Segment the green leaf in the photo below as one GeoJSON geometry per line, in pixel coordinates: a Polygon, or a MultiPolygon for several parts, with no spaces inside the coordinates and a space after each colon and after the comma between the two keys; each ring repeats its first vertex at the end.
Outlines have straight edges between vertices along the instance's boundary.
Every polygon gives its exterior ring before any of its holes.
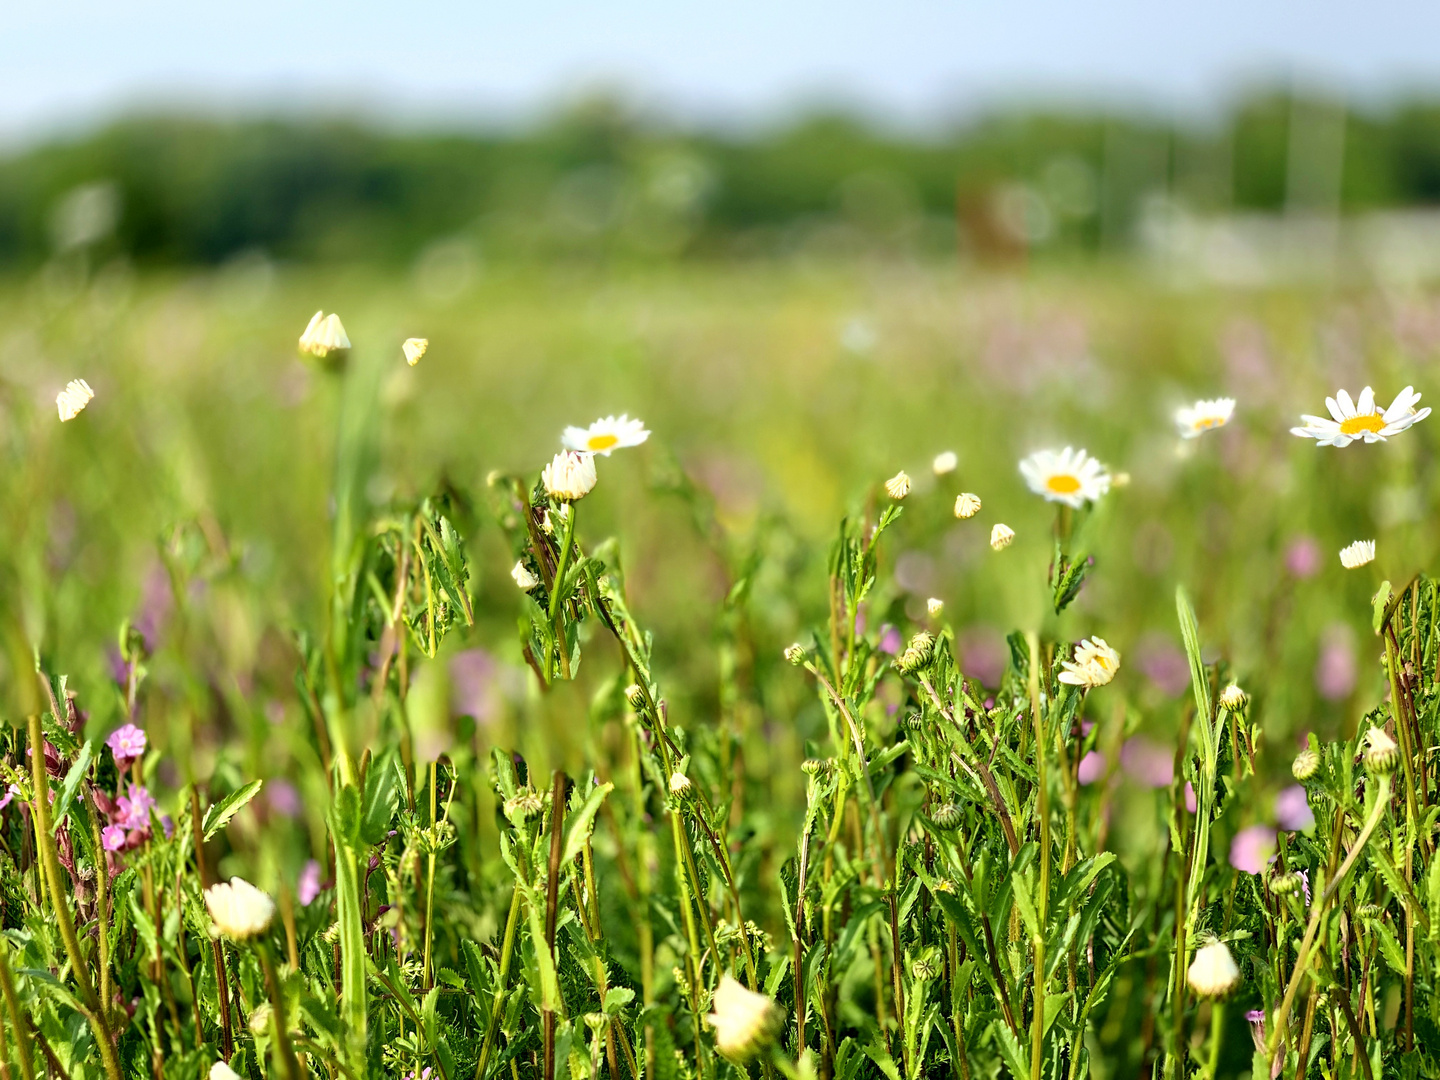
{"type": "Polygon", "coordinates": [[[1190,666],[1192,689],[1194,694],[1200,725],[1207,730],[1212,711],[1209,682],[1205,674],[1200,645],[1198,624],[1194,610],[1182,586],[1176,586],[1176,604],[1184,646],[1190,666]]]}
{"type": "Polygon", "coordinates": [[[204,840],[211,840],[261,789],[264,781],[257,779],[238,789],[207,810],[202,822],[204,840]]]}
{"type": "Polygon", "coordinates": [[[128,899],[133,924],[142,943],[148,959],[153,960],[158,957],[158,939],[154,923],[140,902],[137,892],[131,891],[128,899]]]}
{"type": "Polygon", "coordinates": [[[365,778],[365,789],[359,828],[360,843],[367,845],[376,845],[385,839],[398,806],[400,789],[403,783],[395,757],[387,755],[373,762],[365,778]]]}
{"type": "Polygon", "coordinates": [[[1384,580],[1372,598],[1372,627],[1375,634],[1380,635],[1387,617],[1387,607],[1392,595],[1392,587],[1389,580],[1384,580]]]}
{"type": "Polygon", "coordinates": [[[592,787],[583,804],[575,811],[566,831],[562,857],[562,865],[567,865],[581,854],[592,830],[594,818],[605,798],[614,787],[613,783],[605,783],[592,787]]]}
{"type": "Polygon", "coordinates": [[[80,749],[77,757],[58,790],[52,810],[53,821],[56,827],[64,821],[73,803],[79,786],[86,776],[93,754],[93,742],[87,741],[80,749]]]}
{"type": "Polygon", "coordinates": [[[633,990],[625,987],[612,987],[606,991],[603,1001],[602,1010],[606,1015],[613,1016],[617,1015],[634,1000],[635,994],[633,990]]]}

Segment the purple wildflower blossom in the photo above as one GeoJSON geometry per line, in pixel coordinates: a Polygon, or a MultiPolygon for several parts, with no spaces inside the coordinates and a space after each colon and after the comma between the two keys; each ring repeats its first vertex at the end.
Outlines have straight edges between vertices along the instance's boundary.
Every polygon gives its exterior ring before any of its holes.
{"type": "Polygon", "coordinates": [[[1298,783],[1284,789],[1276,797],[1274,807],[1275,816],[1280,829],[1287,831],[1308,830],[1315,825],[1315,818],[1308,804],[1305,788],[1298,783]]]}
{"type": "Polygon", "coordinates": [[[117,767],[124,771],[131,763],[144,756],[147,746],[147,738],[144,731],[132,723],[128,723],[112,733],[107,740],[107,744],[115,758],[117,767]]]}
{"type": "Polygon", "coordinates": [[[1103,754],[1092,750],[1081,759],[1077,771],[1077,779],[1083,786],[1092,784],[1104,776],[1107,763],[1103,754]]]}
{"type": "Polygon", "coordinates": [[[1232,842],[1229,859],[1232,866],[1243,873],[1260,874],[1275,851],[1276,830],[1264,825],[1254,825],[1241,830],[1237,833],[1232,842]]]}
{"type": "Polygon", "coordinates": [[[150,823],[150,811],[156,806],[156,802],[145,787],[131,783],[128,788],[128,795],[118,798],[119,814],[118,823],[128,829],[147,829],[150,823]]]}
{"type": "Polygon", "coordinates": [[[125,829],[117,824],[111,824],[104,828],[101,835],[103,848],[107,851],[113,852],[121,850],[125,846],[127,838],[125,829]]]}
{"type": "Polygon", "coordinates": [[[302,906],[308,906],[314,901],[321,891],[321,867],[317,860],[312,859],[307,861],[301,872],[298,883],[297,894],[302,906]]]}

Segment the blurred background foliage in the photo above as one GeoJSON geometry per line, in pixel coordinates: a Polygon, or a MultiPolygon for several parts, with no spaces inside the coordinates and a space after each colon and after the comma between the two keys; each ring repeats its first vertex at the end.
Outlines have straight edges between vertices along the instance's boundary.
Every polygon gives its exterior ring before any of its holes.
{"type": "Polygon", "coordinates": [[[889,248],[926,255],[961,253],[986,260],[1133,248],[1168,203],[1195,213],[1369,211],[1440,201],[1440,103],[1421,97],[1366,109],[1300,91],[1262,90],[1242,96],[1207,120],[1087,108],[995,109],[946,126],[910,133],[839,111],[818,111],[775,126],[725,131],[683,126],[633,107],[619,96],[591,96],[534,124],[487,130],[388,129],[341,119],[210,119],[173,115],[143,115],[12,151],[0,163],[0,266],[35,267],[55,250],[96,242],[146,265],[215,264],[256,251],[281,260],[357,260],[391,265],[418,259],[438,269],[465,259],[576,254],[653,258],[889,248]]]}

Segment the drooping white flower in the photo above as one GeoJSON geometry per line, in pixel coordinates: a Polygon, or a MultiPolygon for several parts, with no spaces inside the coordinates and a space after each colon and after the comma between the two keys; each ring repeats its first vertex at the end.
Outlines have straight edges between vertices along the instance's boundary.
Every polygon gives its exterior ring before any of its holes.
{"type": "Polygon", "coordinates": [[[1064,503],[1076,509],[1082,508],[1086,502],[1094,502],[1109,491],[1111,478],[1102,465],[1085,451],[1067,447],[1062,451],[1041,450],[1031,455],[1020,463],[1020,469],[1032,491],[1051,501],[1064,503]]]}
{"type": "Polygon", "coordinates": [[[1370,443],[1382,441],[1407,429],[1430,414],[1431,409],[1426,407],[1417,411],[1415,407],[1421,396],[1409,385],[1398,394],[1390,406],[1382,411],[1377,406],[1372,388],[1367,385],[1354,402],[1345,390],[1339,390],[1334,398],[1326,398],[1330,418],[1302,414],[1303,425],[1290,429],[1293,435],[1316,439],[1318,445],[1343,447],[1358,439],[1370,443]]]}
{"type": "Polygon", "coordinates": [[[645,443],[650,433],[639,419],[630,419],[626,413],[617,417],[612,415],[599,419],[586,428],[571,426],[565,429],[561,444],[570,450],[608,456],[615,449],[632,447],[645,443]]]}
{"type": "Polygon", "coordinates": [[[1013,529],[1002,523],[998,523],[993,526],[989,542],[992,549],[998,552],[1009,546],[1014,539],[1016,534],[1013,529]]]}
{"type": "Polygon", "coordinates": [[[85,379],[77,379],[69,382],[65,388],[57,395],[56,402],[61,422],[69,421],[79,414],[96,395],[85,379]]]}
{"type": "Polygon", "coordinates": [[[945,605],[943,600],[935,597],[932,597],[927,600],[927,610],[929,615],[933,618],[938,617],[943,611],[945,605]]]}
{"type": "Polygon", "coordinates": [[[735,1064],[745,1064],[773,1042],[784,1021],[785,1011],[767,996],[750,991],[729,975],[724,975],[713,996],[714,1011],[705,1020],[715,1029],[716,1047],[721,1055],[735,1064]]]}
{"type": "Polygon", "coordinates": [[[932,469],[935,475],[939,476],[953,472],[958,467],[958,455],[953,451],[944,451],[933,458],[932,469]]]}
{"type": "Polygon", "coordinates": [[[1175,412],[1175,421],[1183,438],[1190,439],[1197,438],[1206,431],[1224,426],[1232,418],[1236,403],[1234,398],[1220,398],[1196,401],[1193,405],[1182,407],[1175,412]]]}
{"type": "Polygon", "coordinates": [[[1078,642],[1073,660],[1061,663],[1063,669],[1058,677],[1061,682],[1088,688],[1103,686],[1112,680],[1120,665],[1120,655],[1099,636],[1078,642]]]}
{"type": "Polygon", "coordinates": [[[523,561],[517,561],[511,572],[512,578],[520,589],[527,592],[539,585],[541,581],[524,565],[523,561]]]}
{"type": "Polygon", "coordinates": [[[402,351],[409,366],[415,366],[427,352],[429,343],[427,338],[408,338],[402,344],[402,351]]]}
{"type": "Polygon", "coordinates": [[[207,909],[218,931],[223,935],[237,941],[246,940],[264,931],[274,916],[275,904],[268,894],[239,877],[233,877],[228,883],[218,883],[205,890],[204,897],[207,909]]]}
{"type": "Polygon", "coordinates": [[[1198,996],[1209,998],[1223,997],[1235,988],[1240,980],[1240,972],[1228,948],[1223,942],[1215,941],[1198,949],[1187,973],[1187,981],[1198,996]]]}
{"type": "Polygon", "coordinates": [[[957,496],[954,509],[955,517],[962,519],[967,519],[973,517],[980,511],[982,504],[978,495],[967,492],[957,496]]]}
{"type": "Polygon", "coordinates": [[[887,493],[893,500],[903,500],[911,490],[911,481],[908,475],[902,470],[893,477],[886,481],[884,486],[887,493]]]}
{"type": "Polygon", "coordinates": [[[331,351],[351,349],[351,343],[337,314],[326,315],[321,311],[317,310],[299,339],[299,347],[301,351],[322,358],[326,357],[331,351]]]}
{"type": "Polygon", "coordinates": [[[211,1067],[208,1073],[208,1080],[241,1080],[240,1076],[225,1062],[221,1060],[217,1060],[211,1067]]]}
{"type": "Polygon", "coordinates": [[[1356,569],[1373,561],[1375,557],[1376,544],[1375,540],[1363,541],[1357,540],[1339,551],[1339,557],[1343,567],[1347,569],[1356,569]]]}
{"type": "Polygon", "coordinates": [[[593,489],[597,480],[594,453],[566,450],[558,453],[542,472],[542,482],[548,494],[553,498],[568,502],[581,499],[593,489]]]}

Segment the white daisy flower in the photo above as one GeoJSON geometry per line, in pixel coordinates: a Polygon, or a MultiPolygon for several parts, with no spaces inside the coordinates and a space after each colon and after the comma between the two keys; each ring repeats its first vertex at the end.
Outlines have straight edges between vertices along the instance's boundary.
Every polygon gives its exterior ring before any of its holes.
{"type": "Polygon", "coordinates": [[[902,470],[893,477],[886,481],[884,486],[887,493],[893,500],[903,500],[911,490],[911,481],[907,474],[902,470]]]}
{"type": "Polygon", "coordinates": [[[1187,982],[1200,997],[1211,998],[1223,997],[1235,988],[1240,980],[1240,971],[1226,945],[1217,940],[1197,950],[1187,973],[1187,982]]]}
{"type": "Polygon", "coordinates": [[[69,382],[65,388],[57,396],[56,401],[60,422],[70,421],[81,412],[95,396],[93,390],[84,379],[77,379],[69,382]]]}
{"type": "Polygon", "coordinates": [[[564,502],[570,502],[582,498],[592,490],[598,480],[593,453],[564,450],[556,454],[551,463],[545,466],[542,472],[542,482],[547,492],[551,497],[564,502]]]}
{"type": "Polygon", "coordinates": [[[1045,450],[1034,453],[1020,463],[1020,469],[1032,491],[1043,496],[1048,501],[1061,502],[1079,510],[1088,502],[1096,501],[1110,490],[1111,478],[1102,465],[1085,451],[1067,447],[1060,452],[1045,450]]]}
{"type": "Polygon", "coordinates": [[[1220,398],[1208,400],[1200,400],[1189,406],[1178,409],[1174,417],[1182,438],[1191,439],[1196,438],[1208,430],[1225,426],[1232,417],[1237,402],[1232,398],[1220,398]]]}
{"type": "Polygon", "coordinates": [[[323,358],[333,351],[351,349],[351,343],[337,314],[324,315],[323,310],[315,312],[299,340],[300,351],[323,358]]]}
{"type": "Polygon", "coordinates": [[[415,366],[427,352],[429,343],[427,338],[408,338],[402,344],[402,351],[409,366],[415,366]]]}
{"type": "Polygon", "coordinates": [[[982,503],[979,497],[973,493],[966,492],[957,496],[954,509],[954,513],[957,518],[966,519],[973,517],[981,510],[982,503]]]}
{"type": "Polygon", "coordinates": [[[645,442],[650,433],[639,419],[630,419],[626,413],[618,417],[611,415],[596,421],[587,428],[571,426],[565,429],[561,442],[567,449],[608,456],[615,449],[633,447],[645,442]]]}
{"type": "Polygon", "coordinates": [[[267,928],[275,912],[275,904],[268,894],[239,877],[232,877],[229,883],[217,883],[204,891],[204,900],[212,920],[221,934],[238,942],[255,936],[267,928]]]}
{"type": "Polygon", "coordinates": [[[1398,394],[1390,406],[1382,411],[1376,404],[1372,387],[1366,386],[1354,402],[1345,390],[1339,390],[1334,398],[1327,398],[1326,402],[1331,418],[1302,414],[1304,425],[1291,428],[1292,435],[1317,439],[1317,445],[1343,447],[1358,439],[1371,443],[1385,440],[1389,436],[1400,433],[1430,414],[1431,408],[1414,409],[1421,396],[1409,385],[1398,394]]]}
{"type": "Polygon", "coordinates": [[[944,451],[933,458],[932,469],[935,475],[944,475],[952,472],[958,467],[958,455],[953,451],[944,451]]]}
{"type": "Polygon", "coordinates": [[[1375,557],[1376,543],[1373,539],[1368,541],[1355,541],[1339,551],[1339,557],[1343,567],[1347,569],[1355,569],[1363,566],[1373,561],[1375,557]]]}
{"type": "Polygon", "coordinates": [[[1058,677],[1061,682],[1087,688],[1102,686],[1110,682],[1118,670],[1121,656],[1100,637],[1092,637],[1077,644],[1073,661],[1062,662],[1063,670],[1058,677]]]}
{"type": "Polygon", "coordinates": [[[529,591],[540,584],[540,580],[524,565],[523,561],[517,561],[511,572],[511,576],[517,586],[523,591],[529,591]]]}
{"type": "Polygon", "coordinates": [[[774,1041],[784,1021],[785,1011],[767,996],[750,991],[728,974],[723,976],[712,998],[714,1011],[705,1017],[708,1024],[715,1029],[716,1050],[726,1059],[741,1064],[747,1063],[774,1041]]]}
{"type": "Polygon", "coordinates": [[[998,523],[993,526],[990,538],[990,545],[992,549],[998,552],[1009,546],[1014,539],[1016,534],[1013,529],[1002,523],[998,523]]]}

